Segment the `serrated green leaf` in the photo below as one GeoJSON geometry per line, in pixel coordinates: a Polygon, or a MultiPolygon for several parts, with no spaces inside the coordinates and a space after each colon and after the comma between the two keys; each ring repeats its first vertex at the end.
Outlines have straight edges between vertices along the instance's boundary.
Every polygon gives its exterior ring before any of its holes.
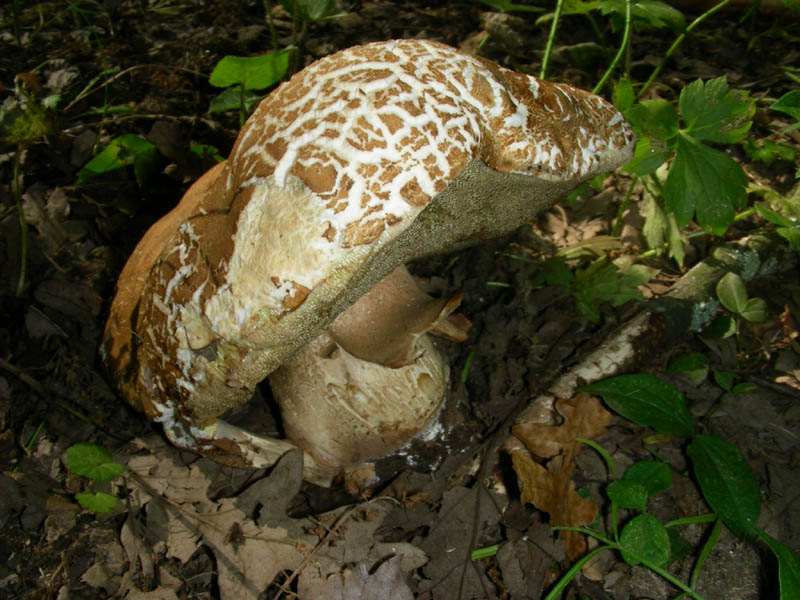
{"type": "Polygon", "coordinates": [[[125,470],[125,466],[113,460],[108,450],[98,445],[83,442],[72,445],[66,452],[67,468],[75,474],[98,481],[108,481],[117,477],[125,470]]]}
{"type": "Polygon", "coordinates": [[[267,88],[280,81],[286,73],[290,54],[293,50],[289,48],[253,57],[225,56],[215,66],[209,78],[209,83],[216,87],[227,87],[241,84],[245,90],[254,90],[267,88]]]}
{"type": "MultiPolygon", "coordinates": [[[[685,27],[685,20],[683,14],[676,9],[662,2],[655,0],[637,0],[631,3],[631,16],[634,26],[637,30],[653,28],[658,29],[668,27],[676,31],[683,31],[685,27]]],[[[602,14],[611,16],[615,30],[620,30],[624,23],[623,19],[626,12],[626,0],[602,0],[599,4],[602,14]]]]}
{"type": "Polygon", "coordinates": [[[107,513],[115,507],[118,501],[118,497],[102,492],[80,492],[75,494],[76,499],[80,505],[93,513],[100,514],[107,513]]]}
{"type": "Polygon", "coordinates": [[[679,101],[680,112],[686,126],[686,133],[699,140],[721,143],[732,143],[742,141],[750,128],[755,108],[753,102],[747,98],[745,93],[728,89],[725,76],[705,81],[697,80],[682,89],[679,101]]]}
{"type": "Polygon", "coordinates": [[[652,137],[662,140],[671,140],[679,132],[679,124],[678,115],[673,105],[668,101],[660,99],[645,100],[632,106],[623,113],[625,117],[640,136],[652,137]]]}
{"type": "Polygon", "coordinates": [[[669,536],[664,525],[653,516],[648,514],[641,514],[633,518],[623,529],[620,535],[620,545],[623,557],[628,564],[635,565],[640,563],[630,555],[633,554],[659,567],[667,566],[671,553],[669,536]]]}
{"type": "Polygon", "coordinates": [[[736,314],[740,314],[745,308],[748,299],[745,284],[741,277],[736,273],[732,272],[728,272],[719,280],[716,286],[716,293],[719,300],[726,309],[736,314]]]}
{"type": "Polygon", "coordinates": [[[659,462],[642,460],[634,463],[627,469],[623,475],[622,480],[635,482],[642,486],[646,491],[649,497],[654,496],[668,489],[671,485],[671,472],[669,467],[664,463],[659,462]]]}
{"type": "Polygon", "coordinates": [[[666,208],[674,214],[678,225],[684,228],[696,213],[697,223],[717,235],[722,235],[733,220],[736,209],[743,206],[746,196],[747,179],[740,165],[722,153],[701,144],[686,135],[679,134],[677,141],[677,152],[663,187],[666,208]]]}
{"type": "Polygon", "coordinates": [[[681,392],[665,382],[653,376],[644,374],[633,374],[613,377],[579,388],[579,390],[600,396],[615,412],[640,425],[652,427],[660,432],[672,435],[689,436],[693,434],[693,422],[681,392]]]}
{"type": "Polygon", "coordinates": [[[633,156],[629,162],[623,167],[623,171],[636,175],[647,175],[653,173],[669,158],[672,153],[672,149],[665,141],[653,138],[640,136],[635,147],[633,156]]]}
{"type": "Polygon", "coordinates": [[[777,540],[765,532],[758,530],[757,534],[769,547],[778,560],[778,576],[780,591],[780,600],[797,600],[800,596],[800,554],[795,550],[777,540]]]}
{"type": "Polygon", "coordinates": [[[694,472],[704,497],[712,509],[732,532],[742,539],[748,539],[754,535],[761,506],[761,497],[759,488],[752,470],[744,457],[733,444],[717,436],[697,435],[687,447],[687,454],[691,458],[694,472]]]}
{"type": "Polygon", "coordinates": [[[644,486],[635,481],[621,479],[610,483],[606,488],[606,492],[610,500],[622,508],[643,511],[645,510],[648,497],[648,491],[644,486]]]}

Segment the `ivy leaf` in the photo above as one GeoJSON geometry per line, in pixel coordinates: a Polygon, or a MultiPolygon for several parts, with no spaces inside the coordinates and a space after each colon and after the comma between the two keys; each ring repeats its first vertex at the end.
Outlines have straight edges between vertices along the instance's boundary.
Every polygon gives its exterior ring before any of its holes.
{"type": "Polygon", "coordinates": [[[752,123],[755,106],[743,92],[729,90],[724,76],[704,82],[698,79],[683,89],[680,95],[679,104],[682,117],[686,125],[685,133],[699,140],[722,143],[734,143],[743,140],[752,123]]]}
{"type": "Polygon", "coordinates": [[[740,165],[722,153],[701,144],[691,137],[681,132],[677,139],[677,152],[663,187],[666,208],[674,213],[678,226],[685,227],[695,213],[699,225],[709,230],[716,235],[722,235],[732,221],[736,209],[743,206],[746,194],[746,176],[740,165]]]}

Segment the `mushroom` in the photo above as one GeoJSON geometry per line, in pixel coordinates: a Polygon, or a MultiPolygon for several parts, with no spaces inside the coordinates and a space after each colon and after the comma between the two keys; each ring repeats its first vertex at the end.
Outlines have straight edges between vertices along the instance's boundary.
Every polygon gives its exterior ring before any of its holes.
{"type": "Polygon", "coordinates": [[[147,231],[122,271],[100,351],[122,396],[162,426],[172,443],[232,465],[262,468],[296,445],[304,449],[304,478],[326,486],[337,472],[394,451],[431,425],[447,389],[447,368],[426,331],[463,340],[464,320],[450,314],[459,300],[436,301],[416,292],[402,265],[425,256],[457,250],[511,232],[549,207],[589,177],[615,168],[630,159],[636,138],[618,111],[600,97],[568,86],[542,81],[428,40],[395,40],[354,47],[316,61],[276,89],[246,122],[228,159],[199,178],[176,207],[147,231]],[[249,401],[257,384],[283,365],[273,382],[288,437],[284,440],[258,436],[219,417],[249,401]]]}

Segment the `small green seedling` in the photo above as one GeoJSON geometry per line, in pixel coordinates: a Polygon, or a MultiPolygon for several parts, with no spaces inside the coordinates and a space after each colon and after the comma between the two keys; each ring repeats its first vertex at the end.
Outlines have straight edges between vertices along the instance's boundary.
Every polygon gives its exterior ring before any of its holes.
{"type": "Polygon", "coordinates": [[[279,82],[285,76],[293,48],[287,48],[282,50],[252,57],[226,56],[221,59],[214,68],[208,82],[215,87],[228,88],[212,99],[208,113],[214,113],[235,110],[239,110],[240,124],[244,123],[254,104],[263,98],[264,94],[254,90],[264,90],[279,82]]]}
{"type": "MultiPolygon", "coordinates": [[[[112,460],[110,453],[103,446],[87,443],[77,443],[66,450],[66,465],[71,472],[96,482],[104,482],[113,480],[125,471],[125,466],[112,460]]],[[[102,492],[83,491],[75,495],[79,504],[91,512],[100,514],[108,512],[116,506],[118,500],[116,496],[102,492]]]]}
{"type": "Polygon", "coordinates": [[[138,186],[142,188],[156,168],[158,153],[156,146],[143,138],[135,134],[125,134],[114,139],[98,154],[87,163],[78,173],[77,183],[81,185],[93,177],[99,176],[124,167],[133,166],[135,176],[138,186]]]}
{"type": "Polygon", "coordinates": [[[619,266],[605,257],[598,258],[584,268],[570,269],[565,258],[555,257],[542,264],[539,272],[533,280],[533,286],[539,286],[543,284],[563,286],[573,296],[577,310],[595,323],[601,320],[600,305],[607,303],[614,307],[620,306],[631,300],[638,300],[642,298],[638,287],[647,283],[652,275],[652,270],[642,265],[626,264],[619,266]]]}
{"type": "MultiPolygon", "coordinates": [[[[800,593],[800,554],[756,527],[761,507],[761,495],[755,476],[743,455],[733,444],[717,436],[697,434],[682,393],[669,384],[651,375],[637,374],[618,376],[583,387],[579,391],[599,395],[616,412],[640,425],[652,427],[660,433],[691,438],[686,451],[691,461],[693,474],[706,501],[714,512],[663,523],[647,512],[649,499],[669,488],[672,482],[671,469],[664,463],[640,460],[629,467],[621,478],[610,482],[606,489],[610,504],[609,512],[611,531],[605,532],[595,527],[555,527],[559,529],[575,531],[594,538],[602,544],[571,566],[544,599],[556,600],[586,563],[602,551],[617,551],[628,564],[644,566],[665,579],[689,597],[698,600],[703,598],[696,590],[697,578],[719,536],[723,524],[740,538],[752,544],[758,538],[771,549],[778,561],[780,593],[781,599],[797,598],[800,593]],[[712,528],[698,556],[688,582],[681,581],[666,569],[672,562],[691,553],[691,548],[676,527],[712,522],[712,528]],[[620,519],[620,511],[627,511],[628,521],[620,519]]],[[[592,441],[580,440],[598,451],[606,462],[612,479],[616,470],[613,459],[602,447],[592,441]]]]}

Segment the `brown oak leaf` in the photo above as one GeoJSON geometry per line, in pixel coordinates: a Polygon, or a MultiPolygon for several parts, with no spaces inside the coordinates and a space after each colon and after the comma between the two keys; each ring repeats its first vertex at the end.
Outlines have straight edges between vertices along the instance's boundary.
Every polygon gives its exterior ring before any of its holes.
{"type": "MultiPolygon", "coordinates": [[[[556,404],[557,411],[564,418],[560,425],[548,425],[530,422],[517,422],[511,430],[519,442],[509,444],[513,466],[520,483],[522,502],[529,502],[539,509],[548,513],[553,526],[578,526],[590,524],[594,519],[597,509],[595,503],[578,495],[572,477],[575,459],[583,446],[576,438],[592,439],[604,434],[611,415],[603,407],[598,398],[584,394],[579,394],[569,399],[559,399],[556,404]],[[535,461],[533,455],[549,460],[545,466],[535,461]]],[[[575,532],[561,531],[560,535],[565,542],[568,556],[574,561],[587,550],[584,537],[575,532]]]]}

